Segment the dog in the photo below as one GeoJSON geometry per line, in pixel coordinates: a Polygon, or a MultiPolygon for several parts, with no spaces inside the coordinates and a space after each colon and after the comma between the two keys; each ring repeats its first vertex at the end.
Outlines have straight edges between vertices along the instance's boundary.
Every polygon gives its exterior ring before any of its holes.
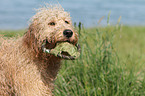
{"type": "Polygon", "coordinates": [[[29,27],[24,35],[25,36],[20,37],[16,39],[15,38],[7,40],[3,39],[3,42],[0,47],[0,96],[51,96],[52,94],[54,84],[53,84],[61,65],[61,60],[63,59],[48,53],[44,53],[42,49],[42,45],[45,41],[46,42],[45,46],[47,47],[45,48],[51,49],[55,48],[56,44],[59,42],[67,42],[76,45],[78,41],[78,36],[77,32],[73,26],[72,23],[71,18],[69,13],[64,11],[64,9],[59,5],[56,5],[52,6],[48,6],[38,9],[35,15],[31,18],[29,27]]]}

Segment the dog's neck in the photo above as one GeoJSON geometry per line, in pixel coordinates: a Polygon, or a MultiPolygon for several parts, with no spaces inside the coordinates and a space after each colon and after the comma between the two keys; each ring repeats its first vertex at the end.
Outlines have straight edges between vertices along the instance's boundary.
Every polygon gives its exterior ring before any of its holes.
{"type": "Polygon", "coordinates": [[[34,41],[33,43],[28,41],[29,38],[27,38],[26,34],[23,39],[24,42],[23,43],[27,50],[30,55],[28,56],[32,56],[29,58],[34,61],[32,62],[35,62],[35,64],[38,68],[39,71],[41,75],[41,77],[45,85],[50,87],[53,88],[53,82],[56,78],[56,77],[61,65],[60,66],[61,59],[52,55],[50,55],[47,53],[42,53],[44,52],[40,49],[42,48],[38,48],[37,50],[37,44],[34,44],[34,41]]]}
{"type": "Polygon", "coordinates": [[[37,65],[42,73],[42,77],[43,76],[47,78],[48,76],[48,80],[49,78],[53,80],[56,78],[56,77],[61,65],[61,63],[60,65],[61,59],[52,55],[51,55],[46,58],[41,58],[37,57],[40,59],[36,59],[36,61],[37,65]],[[47,76],[45,76],[46,74],[47,76]],[[45,72],[45,75],[44,74],[45,72]]]}
{"type": "Polygon", "coordinates": [[[54,87],[53,83],[56,78],[56,77],[61,65],[61,63],[60,65],[61,59],[52,55],[50,56],[46,57],[48,58],[44,58],[40,57],[42,58],[36,57],[37,58],[36,61],[35,61],[39,71],[41,75],[41,77],[45,85],[50,86],[48,87],[53,89],[53,85],[54,87]]]}
{"type": "Polygon", "coordinates": [[[60,65],[61,59],[52,55],[46,54],[48,53],[43,53],[43,51],[41,50],[38,51],[40,52],[33,50],[33,48],[25,42],[22,44],[25,44],[27,51],[29,51],[28,53],[32,55],[28,55],[33,57],[27,57],[30,58],[32,61],[33,59],[36,65],[37,66],[42,78],[43,82],[47,85],[54,81],[56,78],[58,72],[60,68],[61,64],[60,65]]]}

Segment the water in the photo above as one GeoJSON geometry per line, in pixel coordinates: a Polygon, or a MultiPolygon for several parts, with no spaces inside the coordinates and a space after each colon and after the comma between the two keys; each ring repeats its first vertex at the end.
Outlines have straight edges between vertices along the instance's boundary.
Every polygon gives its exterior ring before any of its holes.
{"type": "Polygon", "coordinates": [[[112,24],[116,24],[118,20],[119,17],[122,16],[121,23],[125,25],[145,25],[145,0],[56,0],[58,1],[54,0],[0,0],[0,29],[20,29],[27,28],[29,19],[35,14],[34,8],[38,8],[46,2],[47,3],[57,3],[57,1],[63,6],[66,11],[70,12],[73,22],[82,22],[87,27],[97,26],[98,25],[97,23],[102,16],[104,16],[104,18],[101,22],[101,26],[106,25],[108,13],[111,12],[110,23],[112,24]]]}

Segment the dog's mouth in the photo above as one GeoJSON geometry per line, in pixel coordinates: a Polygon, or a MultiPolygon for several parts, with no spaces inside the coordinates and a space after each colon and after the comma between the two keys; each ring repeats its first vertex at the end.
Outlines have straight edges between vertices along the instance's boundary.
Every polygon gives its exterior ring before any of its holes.
{"type": "Polygon", "coordinates": [[[49,54],[51,54],[57,57],[64,59],[72,60],[77,59],[80,55],[80,45],[79,44],[75,44],[75,45],[68,40],[64,41],[56,42],[53,46],[49,46],[52,44],[49,44],[47,40],[44,40],[43,44],[42,42],[42,47],[41,47],[43,52],[49,54]]]}

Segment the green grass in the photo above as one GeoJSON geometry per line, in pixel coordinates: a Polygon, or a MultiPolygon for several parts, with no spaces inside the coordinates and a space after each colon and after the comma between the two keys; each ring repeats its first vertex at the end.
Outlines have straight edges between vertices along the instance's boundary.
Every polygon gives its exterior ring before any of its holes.
{"type": "Polygon", "coordinates": [[[144,45],[145,39],[144,37],[145,33],[145,27],[132,27],[124,26],[121,31],[116,33],[116,37],[115,42],[116,40],[115,47],[117,48],[118,52],[119,56],[120,54],[120,58],[122,62],[122,63],[126,63],[127,68],[131,69],[134,68],[135,68],[135,71],[138,71],[145,70],[145,63],[144,65],[145,59],[144,60],[145,56],[145,43],[144,45]]]}
{"type": "Polygon", "coordinates": [[[0,37],[9,37],[7,38],[12,37],[22,36],[25,32],[27,30],[22,29],[24,30],[0,30],[0,37]]]}
{"type": "MultiPolygon", "coordinates": [[[[80,33],[80,42],[82,49],[81,55],[79,59],[75,61],[65,61],[55,83],[56,87],[54,92],[56,96],[141,96],[145,95],[145,89],[144,85],[145,83],[143,58],[137,58],[142,56],[143,54],[144,53],[141,54],[137,51],[135,55],[132,52],[131,48],[129,47],[130,43],[129,39],[133,40],[135,39],[128,34],[141,35],[136,33],[139,33],[137,32],[143,33],[145,27],[126,27],[126,26],[118,28],[115,26],[110,26],[108,27],[96,28],[86,29],[88,30],[83,29],[80,33]],[[128,35],[126,39],[125,37],[120,38],[120,35],[128,35]],[[124,47],[127,49],[122,48],[122,47],[127,45],[129,43],[128,47],[124,47]],[[136,30],[136,31],[133,32],[132,30],[136,30]],[[130,57],[127,56],[130,55],[130,57]],[[123,42],[125,41],[126,43],[123,42]]],[[[138,40],[138,39],[142,39],[137,36],[138,37],[137,42],[143,45],[144,44],[142,40],[138,40]]],[[[135,45],[131,47],[134,49],[136,47],[135,45]]],[[[142,33],[142,38],[145,34],[145,32],[144,35],[142,33]]],[[[134,42],[131,43],[134,44],[134,42]]]]}
{"type": "MultiPolygon", "coordinates": [[[[62,67],[59,73],[55,82],[55,87],[54,92],[55,96],[144,96],[145,94],[145,63],[144,65],[145,57],[145,43],[144,45],[145,37],[144,39],[145,33],[145,27],[123,26],[109,26],[107,27],[92,28],[86,29],[84,28],[79,32],[80,36],[79,42],[81,46],[81,55],[78,59],[73,61],[67,60],[63,61],[62,67]]],[[[20,37],[24,32],[25,31],[13,31],[11,34],[11,31],[0,31],[0,34],[4,35],[6,37],[10,37],[17,36],[19,33],[20,37]]]]}

